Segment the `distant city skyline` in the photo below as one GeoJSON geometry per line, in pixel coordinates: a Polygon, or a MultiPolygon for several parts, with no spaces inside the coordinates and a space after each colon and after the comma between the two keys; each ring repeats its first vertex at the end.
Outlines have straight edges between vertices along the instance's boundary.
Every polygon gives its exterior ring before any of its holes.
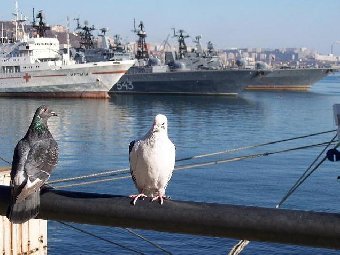
{"type": "MultiPolygon", "coordinates": [[[[187,41],[187,45],[193,45],[192,40],[198,35],[202,35],[202,43],[205,47],[208,41],[212,41],[216,48],[297,48],[304,47],[315,50],[323,54],[329,54],[333,43],[335,55],[340,55],[340,1],[334,0],[282,0],[278,1],[268,0],[244,0],[240,1],[220,0],[205,1],[201,0],[187,0],[183,1],[177,0],[168,1],[156,0],[134,0],[114,1],[110,0],[88,1],[74,0],[69,1],[23,0],[18,1],[20,11],[32,22],[32,9],[35,8],[35,13],[43,9],[48,25],[66,25],[68,16],[70,20],[70,27],[72,31],[76,26],[75,18],[79,18],[82,26],[86,19],[90,26],[94,25],[97,29],[105,27],[109,29],[108,35],[119,34],[126,41],[133,41],[137,37],[132,33],[134,17],[137,25],[143,20],[148,35],[147,41],[151,43],[162,43],[170,35],[170,42],[173,43],[172,28],[182,29],[191,36],[187,41]]],[[[0,20],[10,20],[15,7],[15,0],[1,0],[0,20]]]]}

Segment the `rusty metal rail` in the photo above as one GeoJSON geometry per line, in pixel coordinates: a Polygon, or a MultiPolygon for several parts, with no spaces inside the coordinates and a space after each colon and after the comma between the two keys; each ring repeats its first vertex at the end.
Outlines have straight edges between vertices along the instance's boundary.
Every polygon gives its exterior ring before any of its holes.
{"type": "MultiPolygon", "coordinates": [[[[340,249],[340,214],[281,209],[263,208],[257,207],[207,203],[166,201],[162,206],[156,202],[151,203],[147,200],[138,202],[135,206],[130,204],[131,199],[127,197],[104,194],[86,193],[47,189],[42,192],[39,218],[45,219],[97,225],[146,229],[159,231],[232,238],[258,241],[284,243],[336,249],[340,249]]],[[[10,189],[6,186],[0,186],[0,214],[5,215],[9,199],[10,189]]]]}

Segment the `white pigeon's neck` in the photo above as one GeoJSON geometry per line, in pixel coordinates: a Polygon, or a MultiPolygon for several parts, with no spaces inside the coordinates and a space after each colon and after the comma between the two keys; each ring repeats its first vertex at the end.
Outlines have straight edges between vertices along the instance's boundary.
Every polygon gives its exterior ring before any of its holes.
{"type": "Polygon", "coordinates": [[[153,139],[166,138],[168,137],[166,130],[159,131],[157,132],[153,132],[153,130],[150,130],[147,134],[145,138],[153,139]]]}

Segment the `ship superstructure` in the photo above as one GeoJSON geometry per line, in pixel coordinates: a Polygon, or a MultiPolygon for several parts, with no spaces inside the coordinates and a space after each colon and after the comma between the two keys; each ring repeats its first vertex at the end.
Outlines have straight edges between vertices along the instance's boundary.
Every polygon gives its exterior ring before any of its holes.
{"type": "Polygon", "coordinates": [[[130,67],[134,62],[129,60],[119,61],[107,61],[78,64],[70,57],[68,49],[60,50],[59,42],[57,38],[52,38],[44,37],[44,33],[47,29],[46,25],[43,21],[43,15],[41,10],[36,17],[40,22],[33,24],[37,31],[35,37],[31,37],[25,36],[13,43],[6,43],[0,44],[0,96],[41,96],[64,97],[108,97],[107,93],[110,89],[130,67]]]}
{"type": "Polygon", "coordinates": [[[87,21],[85,21],[83,26],[80,25],[79,18],[77,18],[77,33],[80,39],[78,48],[72,49],[72,54],[74,55],[74,59],[79,63],[97,62],[104,61],[111,61],[133,60],[134,56],[130,53],[122,43],[120,35],[114,35],[112,42],[106,34],[108,30],[107,28],[101,28],[100,31],[101,33],[96,38],[92,32],[97,29],[93,26],[89,26],[87,21]]]}

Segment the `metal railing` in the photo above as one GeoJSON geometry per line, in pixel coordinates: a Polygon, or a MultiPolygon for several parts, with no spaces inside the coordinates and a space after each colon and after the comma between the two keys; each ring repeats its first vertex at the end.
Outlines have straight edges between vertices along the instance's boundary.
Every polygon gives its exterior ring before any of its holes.
{"type": "MultiPolygon", "coordinates": [[[[135,206],[131,205],[131,199],[127,197],[104,194],[65,191],[63,190],[46,189],[42,191],[40,213],[37,218],[86,224],[144,229],[168,232],[251,240],[255,241],[272,242],[310,246],[336,249],[340,249],[340,214],[281,209],[210,203],[187,202],[167,200],[163,205],[147,200],[139,200],[135,206]]],[[[0,214],[5,216],[10,196],[10,188],[6,186],[0,186],[0,214]]]]}

